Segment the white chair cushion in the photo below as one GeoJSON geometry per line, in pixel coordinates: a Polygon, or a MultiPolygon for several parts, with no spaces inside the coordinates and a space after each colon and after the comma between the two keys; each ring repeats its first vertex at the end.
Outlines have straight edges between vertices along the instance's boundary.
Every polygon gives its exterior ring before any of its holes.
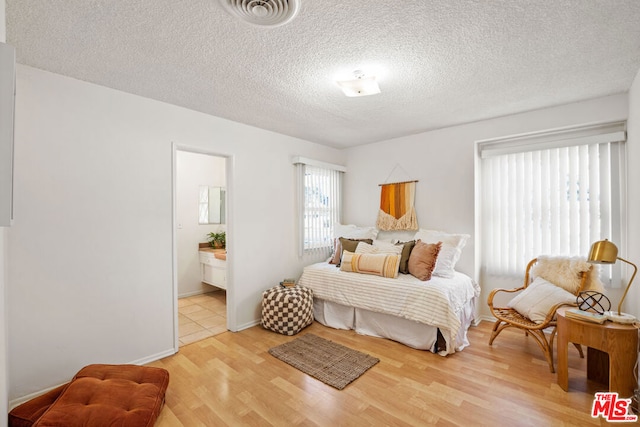
{"type": "Polygon", "coordinates": [[[576,304],[576,296],[546,280],[541,277],[537,277],[528,287],[510,301],[507,306],[514,309],[522,315],[539,324],[543,322],[552,307],[557,304],[561,303],[572,304],[576,304]]]}

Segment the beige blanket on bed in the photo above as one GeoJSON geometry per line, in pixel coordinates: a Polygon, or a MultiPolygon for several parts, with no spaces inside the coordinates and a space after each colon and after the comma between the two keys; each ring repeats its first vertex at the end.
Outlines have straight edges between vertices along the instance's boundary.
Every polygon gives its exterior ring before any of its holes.
{"type": "Polygon", "coordinates": [[[424,282],[410,275],[401,274],[395,279],[341,271],[332,264],[318,263],[305,268],[297,284],[313,289],[314,297],[344,305],[392,315],[433,326],[438,327],[447,342],[447,353],[455,352],[453,343],[461,325],[459,316],[463,306],[471,299],[478,296],[480,292],[479,286],[469,277],[458,272],[450,279],[433,276],[431,280],[424,282]]]}

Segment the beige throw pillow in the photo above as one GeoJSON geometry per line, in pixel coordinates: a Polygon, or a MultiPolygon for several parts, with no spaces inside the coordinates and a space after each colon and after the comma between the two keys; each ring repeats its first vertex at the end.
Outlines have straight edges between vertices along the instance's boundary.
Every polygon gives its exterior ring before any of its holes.
{"type": "Polygon", "coordinates": [[[400,254],[376,253],[355,253],[348,251],[344,251],[340,267],[341,271],[376,275],[389,278],[393,278],[397,277],[400,258],[400,254]]]}

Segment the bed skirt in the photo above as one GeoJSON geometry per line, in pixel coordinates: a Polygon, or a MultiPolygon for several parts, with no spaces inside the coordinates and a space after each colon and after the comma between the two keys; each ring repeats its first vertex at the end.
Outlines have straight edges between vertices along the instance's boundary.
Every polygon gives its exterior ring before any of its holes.
{"type": "MultiPolygon", "coordinates": [[[[438,351],[438,336],[443,339],[442,335],[437,332],[439,328],[384,313],[373,312],[369,310],[351,307],[320,299],[314,297],[314,318],[323,325],[338,329],[353,329],[359,334],[390,339],[419,350],[427,350],[445,356],[447,353],[445,349],[438,351]]],[[[463,307],[459,315],[461,326],[456,336],[456,341],[454,345],[455,350],[459,351],[468,346],[467,331],[474,318],[475,297],[463,307]]]]}

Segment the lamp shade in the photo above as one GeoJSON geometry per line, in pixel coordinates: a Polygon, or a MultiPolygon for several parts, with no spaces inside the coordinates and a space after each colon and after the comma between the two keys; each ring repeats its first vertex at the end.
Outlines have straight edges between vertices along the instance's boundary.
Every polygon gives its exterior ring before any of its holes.
{"type": "Polygon", "coordinates": [[[631,262],[619,257],[618,256],[618,250],[615,244],[605,239],[592,244],[587,261],[596,264],[613,264],[618,260],[626,263],[630,265],[635,269],[620,300],[617,313],[609,311],[605,313],[607,319],[618,323],[629,324],[633,323],[637,320],[633,315],[621,312],[622,306],[629,289],[637,273],[637,266],[631,262]]]}
{"type": "Polygon", "coordinates": [[[618,249],[615,244],[606,239],[604,240],[598,241],[592,244],[587,261],[591,263],[598,264],[613,264],[617,261],[618,257],[618,249]]]}

